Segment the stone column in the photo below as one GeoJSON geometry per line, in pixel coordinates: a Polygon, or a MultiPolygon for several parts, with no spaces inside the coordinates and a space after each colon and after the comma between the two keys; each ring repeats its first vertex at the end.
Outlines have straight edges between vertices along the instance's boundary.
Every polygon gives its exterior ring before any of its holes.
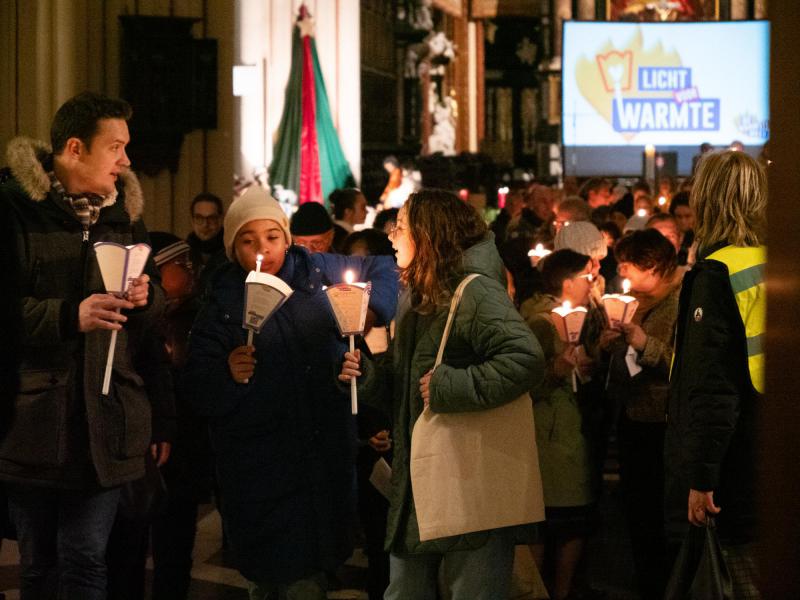
{"type": "Polygon", "coordinates": [[[732,20],[742,20],[747,19],[747,0],[731,0],[730,5],[730,15],[732,20]]]}
{"type": "Polygon", "coordinates": [[[554,0],[553,21],[553,56],[560,59],[562,55],[562,39],[563,21],[568,20],[572,18],[572,0],[554,0]]]}
{"type": "Polygon", "coordinates": [[[595,0],[578,0],[578,19],[583,20],[595,20],[596,13],[595,12],[595,0]]]}

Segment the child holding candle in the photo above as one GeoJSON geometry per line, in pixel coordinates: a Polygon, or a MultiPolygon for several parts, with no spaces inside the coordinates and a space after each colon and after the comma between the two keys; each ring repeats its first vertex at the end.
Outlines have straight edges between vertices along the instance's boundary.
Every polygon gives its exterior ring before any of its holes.
{"type": "Polygon", "coordinates": [[[393,483],[386,544],[390,551],[390,583],[385,596],[386,600],[435,599],[441,577],[453,600],[486,600],[509,597],[516,528],[492,529],[421,542],[410,474],[412,429],[426,406],[436,414],[487,410],[513,401],[541,379],[543,366],[540,346],[514,308],[506,292],[502,264],[491,235],[478,212],[447,191],[425,190],[411,195],[399,213],[396,226],[390,237],[397,252],[397,263],[406,287],[396,318],[396,336],[382,361],[364,360],[362,365],[360,353],[346,354],[340,378],[344,382],[363,374],[359,392],[364,398],[391,398],[394,429],[393,483]],[[441,365],[431,372],[444,331],[454,290],[469,272],[481,274],[466,287],[454,319],[441,365]]]}
{"type": "Polygon", "coordinates": [[[250,582],[250,599],[272,597],[325,598],[325,572],[333,571],[351,555],[350,520],[354,504],[354,472],[355,430],[348,397],[335,385],[335,374],[348,343],[341,337],[322,286],[341,282],[348,269],[361,281],[372,281],[371,307],[380,322],[387,322],[394,313],[398,281],[391,257],[348,257],[312,253],[291,243],[289,223],[279,204],[258,186],[253,186],[230,207],[225,219],[225,248],[231,263],[214,273],[208,302],[198,317],[192,330],[184,382],[198,414],[208,417],[222,497],[222,513],[236,566],[250,582]],[[295,291],[271,317],[251,345],[246,345],[246,331],[242,327],[245,280],[249,271],[254,270],[260,253],[261,271],[280,278],[295,291]]]}
{"type": "Polygon", "coordinates": [[[617,433],[620,469],[620,485],[632,544],[636,579],[641,597],[645,599],[663,598],[666,581],[666,549],[663,522],[663,455],[669,370],[672,353],[672,338],[677,310],[682,271],[678,269],[675,249],[669,241],[654,228],[630,233],[619,241],[615,249],[620,275],[630,282],[630,295],[636,298],[638,306],[630,322],[620,325],[620,329],[608,329],[603,335],[602,344],[611,354],[608,393],[618,408],[617,433]]]}
{"type": "Polygon", "coordinates": [[[590,439],[586,437],[583,413],[573,386],[573,371],[580,367],[575,345],[563,343],[552,321],[551,311],[567,302],[573,307],[588,306],[594,266],[589,257],[566,248],[554,252],[542,260],[542,276],[546,291],[526,301],[520,311],[543,348],[546,362],[545,377],[540,385],[532,389],[537,437],[546,511],[546,521],[543,528],[543,541],[530,547],[554,600],[566,598],[573,589],[573,577],[592,527],[596,491],[594,486],[590,439]],[[551,576],[543,572],[545,543],[555,546],[554,571],[551,576]]]}

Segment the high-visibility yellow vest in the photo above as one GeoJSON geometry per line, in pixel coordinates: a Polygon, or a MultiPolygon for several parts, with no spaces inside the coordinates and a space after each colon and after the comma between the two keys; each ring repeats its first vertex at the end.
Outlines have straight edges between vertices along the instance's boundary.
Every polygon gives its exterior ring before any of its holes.
{"type": "Polygon", "coordinates": [[[766,295],[765,282],[766,246],[748,247],[727,246],[707,256],[707,259],[721,262],[727,266],[733,291],[745,329],[750,377],[754,388],[760,393],[764,393],[764,357],[763,348],[766,320],[766,295]]]}

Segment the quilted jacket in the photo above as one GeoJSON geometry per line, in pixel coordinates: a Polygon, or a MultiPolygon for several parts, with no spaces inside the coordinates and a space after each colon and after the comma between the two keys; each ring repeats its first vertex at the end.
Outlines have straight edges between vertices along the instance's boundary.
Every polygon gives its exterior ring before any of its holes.
{"type": "MultiPolygon", "coordinates": [[[[463,271],[452,283],[453,290],[467,273],[483,274],[467,286],[457,312],[442,363],[431,378],[431,410],[442,413],[484,410],[504,404],[526,392],[543,378],[544,362],[541,347],[514,307],[506,292],[501,261],[491,235],[464,252],[463,271]]],[[[391,405],[384,408],[393,415],[394,431],[392,489],[386,544],[387,550],[399,555],[479,548],[489,539],[487,531],[420,542],[410,478],[410,452],[412,427],[424,408],[418,380],[433,367],[449,310],[449,303],[432,314],[422,315],[411,308],[410,296],[407,290],[401,297],[396,320],[396,335],[391,349],[375,362],[364,359],[360,389],[365,401],[391,399],[391,405]]]]}

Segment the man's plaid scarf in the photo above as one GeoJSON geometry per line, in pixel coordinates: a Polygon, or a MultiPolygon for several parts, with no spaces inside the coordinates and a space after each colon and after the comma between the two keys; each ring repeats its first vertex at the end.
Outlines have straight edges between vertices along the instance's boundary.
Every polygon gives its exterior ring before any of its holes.
{"type": "Polygon", "coordinates": [[[84,231],[88,231],[90,227],[96,223],[98,219],[100,210],[108,203],[108,198],[94,193],[68,194],[63,185],[51,170],[48,174],[52,185],[52,189],[72,208],[82,225],[84,231]]]}

